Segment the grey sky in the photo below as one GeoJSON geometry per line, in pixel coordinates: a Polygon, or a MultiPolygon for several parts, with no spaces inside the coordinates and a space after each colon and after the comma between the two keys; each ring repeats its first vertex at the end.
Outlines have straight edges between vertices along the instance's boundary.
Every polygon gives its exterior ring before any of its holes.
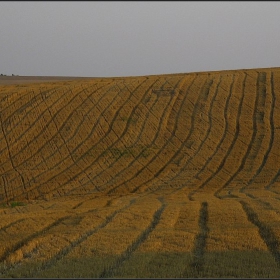
{"type": "Polygon", "coordinates": [[[226,1],[222,2],[173,1],[151,2],[108,2],[104,1],[66,2],[45,1],[31,2],[8,2],[0,2],[0,72],[9,75],[13,74],[27,76],[31,75],[104,77],[148,75],[234,69],[276,67],[280,67],[280,2],[257,1],[239,2],[226,1]]]}

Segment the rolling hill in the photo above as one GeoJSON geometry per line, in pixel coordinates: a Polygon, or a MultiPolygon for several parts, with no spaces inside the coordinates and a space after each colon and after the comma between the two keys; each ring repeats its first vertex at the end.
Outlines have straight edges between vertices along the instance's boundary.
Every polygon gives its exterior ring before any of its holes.
{"type": "Polygon", "coordinates": [[[0,93],[1,114],[0,147],[1,151],[0,174],[1,185],[0,196],[2,201],[45,198],[93,193],[118,194],[136,193],[155,190],[189,188],[191,199],[204,193],[222,197],[235,196],[237,192],[249,194],[260,187],[273,192],[279,182],[279,136],[280,122],[277,98],[279,87],[279,69],[245,70],[119,78],[101,78],[16,85],[2,86],[0,93]]]}
{"type": "Polygon", "coordinates": [[[0,259],[4,265],[1,277],[97,277],[261,277],[279,277],[280,253],[280,68],[248,69],[127,77],[97,78],[46,77],[41,79],[16,77],[11,81],[0,77],[0,196],[2,221],[0,231],[3,247],[0,252],[0,259]],[[12,234],[15,238],[6,244],[4,240],[12,234]],[[96,266],[95,270],[90,270],[92,261],[96,266]]]}

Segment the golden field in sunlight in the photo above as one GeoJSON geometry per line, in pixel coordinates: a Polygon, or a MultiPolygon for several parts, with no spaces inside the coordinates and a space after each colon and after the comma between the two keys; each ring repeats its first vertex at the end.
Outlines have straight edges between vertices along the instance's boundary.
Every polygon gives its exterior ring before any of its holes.
{"type": "Polygon", "coordinates": [[[280,68],[262,68],[260,69],[204,72],[128,77],[96,78],[48,78],[0,77],[0,84],[0,154],[0,277],[37,277],[110,278],[114,277],[151,278],[235,277],[279,278],[280,271],[280,68]]]}

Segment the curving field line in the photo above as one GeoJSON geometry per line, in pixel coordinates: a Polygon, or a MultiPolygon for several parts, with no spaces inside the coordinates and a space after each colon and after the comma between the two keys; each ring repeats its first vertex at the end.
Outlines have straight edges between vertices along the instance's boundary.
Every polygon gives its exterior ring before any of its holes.
{"type": "Polygon", "coordinates": [[[280,266],[280,249],[279,242],[277,238],[269,226],[260,221],[258,216],[257,214],[249,204],[243,201],[240,201],[241,204],[243,209],[246,214],[249,221],[253,224],[258,227],[259,233],[261,237],[264,241],[268,248],[270,252],[273,256],[278,266],[280,266]]]}
{"type": "Polygon", "coordinates": [[[0,277],[79,276],[96,276],[100,278],[136,277],[143,272],[144,276],[197,277],[243,277],[252,272],[254,276],[271,277],[280,274],[280,232],[279,228],[280,200],[280,102],[280,68],[270,68],[151,76],[89,79],[82,81],[31,84],[26,86],[0,85],[0,212],[2,216],[0,228],[0,277]]]}
{"type": "MultiPolygon", "coordinates": [[[[99,151],[99,149],[97,148],[96,150],[96,146],[98,147],[98,145],[101,146],[103,141],[104,141],[104,137],[102,138],[100,138],[95,144],[95,145],[90,147],[86,152],[87,153],[82,154],[78,159],[78,160],[82,160],[85,155],[91,151],[93,151],[95,147],[95,150],[99,151]]],[[[110,126],[108,126],[108,129],[105,135],[110,135],[110,134],[111,130],[113,132],[111,134],[116,135],[113,130],[113,128],[111,124],[110,126]]],[[[87,168],[92,166],[96,160],[93,160],[89,163],[91,164],[86,163],[86,167],[84,167],[84,171],[87,168]]],[[[82,173],[78,172],[77,172],[74,177],[73,177],[67,181],[66,182],[65,184],[79,176],[82,173]]],[[[115,114],[112,121],[111,122],[113,124],[117,117],[117,114],[115,114]]],[[[96,157],[99,157],[103,155],[104,154],[104,150],[102,151],[101,149],[101,153],[96,157]]],[[[122,107],[121,107],[117,110],[120,111],[122,107]]],[[[131,95],[133,94],[133,90],[130,94],[131,95]]],[[[90,135],[94,132],[92,130],[90,135]]],[[[126,98],[126,102],[128,101],[126,98]]],[[[82,146],[82,144],[79,145],[82,146]]],[[[112,146],[111,144],[110,148],[112,146]]],[[[98,188],[98,186],[95,187],[98,188]]]]}
{"type": "MultiPolygon", "coordinates": [[[[41,176],[45,173],[50,171],[49,170],[45,170],[44,172],[39,174],[36,176],[34,176],[34,180],[38,180],[39,179],[38,176],[41,176]]],[[[63,163],[65,160],[65,158],[63,158],[61,162],[61,158],[60,161],[56,164],[52,167],[54,168],[57,168],[59,164],[63,163]]],[[[50,159],[55,155],[53,154],[59,152],[59,149],[56,149],[49,157],[44,160],[46,160],[50,158],[50,159]]],[[[35,165],[34,169],[38,168],[39,170],[41,162],[40,164],[39,162],[39,164],[35,165]]],[[[106,90],[102,95],[102,97],[106,96],[107,92],[106,90]]],[[[76,147],[77,148],[73,151],[71,152],[75,152],[76,149],[78,149],[78,147],[82,145],[81,143],[76,147]]],[[[33,187],[34,190],[36,188],[37,190],[37,186],[35,184],[33,187]]],[[[92,110],[96,107],[94,106],[90,109],[92,110]]],[[[117,96],[115,96],[114,101],[116,97],[117,96]]],[[[70,155],[67,156],[70,157],[70,155]]],[[[111,89],[110,87],[109,90],[111,89]]],[[[49,180],[49,175],[48,178],[49,180]]],[[[53,137],[55,137],[54,135],[53,137]]]]}
{"type": "Polygon", "coordinates": [[[188,192],[190,201],[201,193],[209,192],[218,198],[234,198],[231,192],[241,184],[240,194],[248,194],[244,190],[253,188],[262,181],[270,180],[265,189],[270,189],[277,184],[278,177],[272,171],[266,174],[272,157],[276,161],[278,132],[277,111],[277,95],[278,85],[273,85],[278,70],[255,69],[217,72],[100,79],[52,84],[33,84],[28,87],[9,86],[10,94],[7,86],[2,86],[0,97],[2,109],[0,119],[2,125],[0,133],[2,139],[0,167],[1,177],[0,196],[2,200],[44,198],[93,194],[100,192],[108,195],[129,193],[160,192],[168,189],[174,193],[184,191],[188,192]],[[266,92],[266,79],[270,75],[270,92],[266,92]],[[254,108],[249,105],[249,98],[254,98],[254,108]]]}
{"type": "MultiPolygon", "coordinates": [[[[177,180],[182,181],[181,175],[183,177],[186,173],[187,168],[190,163],[194,166],[196,165],[191,162],[196,158],[197,154],[198,155],[202,148],[206,146],[205,143],[207,140],[210,134],[212,127],[212,116],[213,104],[218,93],[218,89],[221,82],[221,76],[220,76],[213,96],[211,100],[209,108],[210,107],[211,108],[209,113],[205,113],[203,112],[200,114],[205,114],[207,117],[209,125],[208,124],[207,129],[204,137],[195,151],[194,154],[189,156],[189,157],[181,167],[178,163],[179,171],[173,173],[175,174],[165,180],[165,184],[170,184],[170,185],[177,180]]],[[[170,164],[175,161],[178,156],[180,162],[182,161],[184,157],[179,158],[182,153],[183,155],[183,149],[187,147],[189,139],[192,135],[191,133],[193,130],[194,124],[194,120],[191,127],[190,132],[187,137],[184,141],[184,145],[180,146],[177,151],[171,159],[170,159],[168,164],[170,164]]],[[[190,180],[185,181],[175,188],[174,189],[171,193],[174,193],[179,191],[186,186],[188,186],[188,184],[190,180]]],[[[162,167],[162,171],[169,166],[167,165],[166,165],[162,167]]],[[[156,191],[160,191],[161,187],[160,185],[159,187],[154,190],[156,191]]],[[[196,169],[200,169],[198,166],[196,169]]],[[[205,153],[203,156],[205,157],[205,153]]],[[[200,158],[199,155],[198,158],[200,158]]]]}
{"type": "MultiPolygon", "coordinates": [[[[110,172],[112,166],[114,166],[114,163],[119,163],[120,156],[118,156],[110,163],[108,163],[107,168],[103,170],[101,170],[91,179],[94,180],[98,178],[96,177],[101,177],[103,173],[110,173],[114,176],[114,180],[115,180],[116,174],[113,172],[112,171],[110,172]]],[[[131,125],[128,121],[127,124],[125,128],[121,133],[120,137],[117,138],[117,140],[113,141],[108,148],[108,149],[112,149],[113,147],[118,145],[118,143],[123,144],[122,140],[127,133],[131,125]]],[[[147,91],[146,89],[145,95],[143,95],[140,101],[141,102],[138,102],[136,106],[134,106],[130,114],[127,118],[129,119],[133,119],[133,115],[137,109],[143,102],[147,97],[147,95],[152,87],[152,84],[147,91]]],[[[96,161],[97,161],[106,153],[104,152],[98,156],[95,160],[96,161]]],[[[158,96],[152,105],[152,108],[157,103],[158,99],[158,96]]],[[[101,190],[102,185],[99,185],[99,190],[101,190]]],[[[135,146],[136,144],[137,143],[132,144],[135,146]]],[[[134,130],[134,134],[136,134],[134,130]]],[[[164,82],[167,83],[167,81],[164,82]]],[[[123,146],[126,147],[126,145],[123,146]]]]}
{"type": "MultiPolygon", "coordinates": [[[[159,129],[156,130],[153,139],[148,146],[147,144],[146,147],[148,149],[154,145],[155,145],[155,140],[159,138],[159,135],[162,130],[161,127],[162,123],[165,123],[162,121],[166,118],[165,115],[171,110],[164,110],[160,116],[159,123],[159,129]]],[[[128,168],[132,169],[134,163],[139,163],[139,159],[141,156],[141,150],[133,159],[132,161],[128,163],[128,168]]],[[[119,176],[123,174],[120,172],[125,171],[126,171],[126,167],[125,169],[122,169],[122,171],[118,172],[116,175],[114,173],[114,178],[115,180],[115,176],[119,176]]],[[[109,194],[115,191],[118,187],[119,186],[112,188],[108,191],[109,194]]],[[[172,102],[173,98],[169,98],[169,100],[166,107],[169,107],[169,104],[172,102]]],[[[137,137],[137,141],[136,143],[141,140],[140,135],[137,137]]],[[[142,167],[146,166],[145,165],[145,163],[141,163],[142,167]]],[[[106,182],[107,187],[110,183],[111,182],[106,182]]],[[[148,114],[146,117],[147,121],[149,117],[149,115],[148,114]]],[[[144,128],[145,127],[142,127],[141,132],[143,132],[144,128]]],[[[177,82],[178,85],[181,80],[181,79],[177,82]]],[[[176,102],[177,96],[176,95],[175,99],[176,102]]],[[[151,113],[152,114],[150,109],[149,113],[151,113]]],[[[155,103],[154,103],[155,105],[157,104],[155,103]]],[[[147,123],[146,121],[145,124],[147,123]]],[[[123,183],[119,184],[120,185],[123,183]]]]}
{"type": "Polygon", "coordinates": [[[123,262],[127,261],[140,245],[142,243],[147,239],[149,235],[155,228],[159,222],[162,214],[165,209],[166,205],[163,200],[164,199],[160,198],[159,199],[161,203],[161,207],[154,213],[152,220],[150,224],[139,236],[123,253],[116,261],[114,265],[104,269],[98,278],[106,278],[113,277],[116,270],[121,266],[123,262]]]}
{"type": "MultiPolygon", "coordinates": [[[[153,156],[151,160],[147,163],[145,167],[139,170],[136,174],[136,176],[142,172],[142,170],[146,169],[148,165],[149,165],[154,162],[157,158],[159,154],[163,154],[164,149],[167,147],[172,140],[172,138],[176,138],[173,136],[175,133],[175,129],[174,131],[173,129],[174,133],[171,133],[170,137],[168,139],[162,147],[160,147],[160,149],[157,154],[153,156]]],[[[133,189],[132,192],[136,192],[137,191],[143,186],[144,186],[152,180],[153,180],[153,178],[157,176],[153,175],[153,177],[145,181],[140,185],[133,189]]],[[[205,83],[205,86],[207,86],[207,80],[205,83]]],[[[157,174],[160,170],[159,170],[155,173],[157,174]]],[[[174,126],[174,130],[175,128],[177,126],[174,126]]],[[[163,164],[166,165],[167,165],[167,163],[163,164]]],[[[129,182],[128,180],[126,183],[129,182]]],[[[200,97],[202,96],[201,94],[200,97]]],[[[199,97],[198,98],[199,100],[199,97]]]]}
{"type": "MultiPolygon", "coordinates": [[[[226,106],[224,108],[224,112],[225,128],[218,144],[217,144],[213,154],[211,157],[209,157],[205,164],[199,171],[196,175],[198,177],[201,173],[211,161],[211,160],[219,151],[221,146],[225,140],[227,135],[228,125],[228,115],[227,117],[229,103],[232,96],[231,92],[234,84],[235,79],[234,81],[235,76],[233,76],[232,81],[230,85],[229,93],[227,96],[226,102],[226,106]]],[[[193,200],[193,196],[198,190],[203,189],[206,184],[221,170],[223,165],[225,161],[224,157],[216,169],[216,171],[211,174],[204,183],[200,184],[196,189],[191,191],[188,196],[190,200],[193,200]]],[[[237,118],[238,120],[238,116],[237,114],[237,118]]]]}

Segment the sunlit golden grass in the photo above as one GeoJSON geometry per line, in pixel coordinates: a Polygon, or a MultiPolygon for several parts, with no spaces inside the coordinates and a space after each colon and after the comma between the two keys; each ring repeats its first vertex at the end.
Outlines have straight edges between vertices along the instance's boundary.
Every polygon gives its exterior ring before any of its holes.
{"type": "Polygon", "coordinates": [[[207,277],[214,278],[279,278],[280,274],[280,104],[280,68],[275,68],[127,77],[72,79],[53,79],[37,81],[20,77],[15,85],[1,79],[0,84],[0,106],[0,277],[55,278],[59,277],[82,278],[187,278],[207,277]]]}

